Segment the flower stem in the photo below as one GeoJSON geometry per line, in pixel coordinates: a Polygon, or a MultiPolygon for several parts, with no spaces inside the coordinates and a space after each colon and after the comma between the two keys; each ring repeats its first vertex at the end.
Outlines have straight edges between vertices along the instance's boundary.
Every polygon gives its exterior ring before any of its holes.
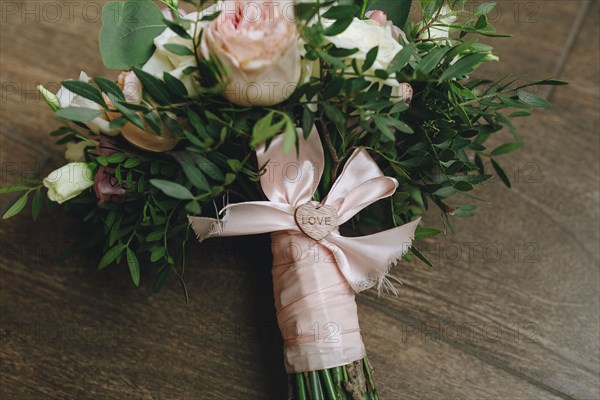
{"type": "Polygon", "coordinates": [[[292,400],[379,400],[374,381],[372,369],[367,357],[351,364],[323,370],[292,374],[291,378],[293,395],[292,400]]]}

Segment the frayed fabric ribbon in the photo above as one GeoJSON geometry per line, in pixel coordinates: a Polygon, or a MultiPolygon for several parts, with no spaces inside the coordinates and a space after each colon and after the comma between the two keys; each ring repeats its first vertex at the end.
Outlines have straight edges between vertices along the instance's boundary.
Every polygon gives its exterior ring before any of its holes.
{"type": "Polygon", "coordinates": [[[263,192],[270,201],[247,202],[227,205],[221,212],[222,218],[189,217],[190,222],[200,241],[208,238],[271,233],[272,241],[274,290],[278,322],[284,341],[285,364],[288,373],[312,371],[346,365],[366,356],[360,332],[354,294],[374,286],[393,288],[387,277],[388,270],[410,249],[419,220],[376,234],[359,237],[343,237],[337,228],[367,206],[394,193],[398,186],[398,181],[384,175],[365,149],[357,149],[351,156],[326,198],[320,203],[311,200],[321,179],[324,162],[323,147],[315,128],[307,139],[300,138],[298,152],[283,153],[283,135],[274,138],[268,148],[264,145],[257,150],[258,163],[266,169],[260,180],[263,192]],[[335,226],[314,233],[310,228],[319,225],[319,221],[335,222],[335,226]],[[303,218],[312,223],[303,225],[303,218]]]}

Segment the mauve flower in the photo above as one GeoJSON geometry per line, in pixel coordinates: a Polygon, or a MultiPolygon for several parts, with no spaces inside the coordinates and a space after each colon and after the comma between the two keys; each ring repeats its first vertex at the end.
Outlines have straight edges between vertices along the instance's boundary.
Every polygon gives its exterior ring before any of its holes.
{"type": "Polygon", "coordinates": [[[123,183],[119,184],[118,180],[115,174],[115,169],[111,167],[100,166],[94,178],[93,188],[99,201],[99,205],[109,202],[118,203],[123,201],[123,196],[126,192],[126,190],[123,183]]]}

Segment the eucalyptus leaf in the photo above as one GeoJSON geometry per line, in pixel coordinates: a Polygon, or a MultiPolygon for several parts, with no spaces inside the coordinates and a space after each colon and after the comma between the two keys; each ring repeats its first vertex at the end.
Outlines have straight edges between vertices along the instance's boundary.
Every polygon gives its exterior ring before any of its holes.
{"type": "Polygon", "coordinates": [[[99,117],[105,113],[100,110],[95,110],[87,108],[71,106],[72,107],[62,108],[56,111],[56,115],[60,118],[67,120],[84,123],[92,120],[99,117]]]}
{"type": "Polygon", "coordinates": [[[142,65],[152,56],[155,48],[154,39],[162,33],[166,28],[161,10],[150,0],[130,0],[126,2],[109,2],[103,7],[102,18],[103,24],[99,39],[101,56],[105,66],[110,69],[125,70],[142,65]]]}

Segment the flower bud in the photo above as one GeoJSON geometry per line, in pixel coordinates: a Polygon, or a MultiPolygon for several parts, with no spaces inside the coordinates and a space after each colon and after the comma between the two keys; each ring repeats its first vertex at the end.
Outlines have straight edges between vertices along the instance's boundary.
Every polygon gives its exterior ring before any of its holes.
{"type": "Polygon", "coordinates": [[[53,111],[58,111],[61,107],[60,102],[57,96],[46,89],[43,85],[39,85],[36,89],[42,95],[46,102],[53,111]]]}

